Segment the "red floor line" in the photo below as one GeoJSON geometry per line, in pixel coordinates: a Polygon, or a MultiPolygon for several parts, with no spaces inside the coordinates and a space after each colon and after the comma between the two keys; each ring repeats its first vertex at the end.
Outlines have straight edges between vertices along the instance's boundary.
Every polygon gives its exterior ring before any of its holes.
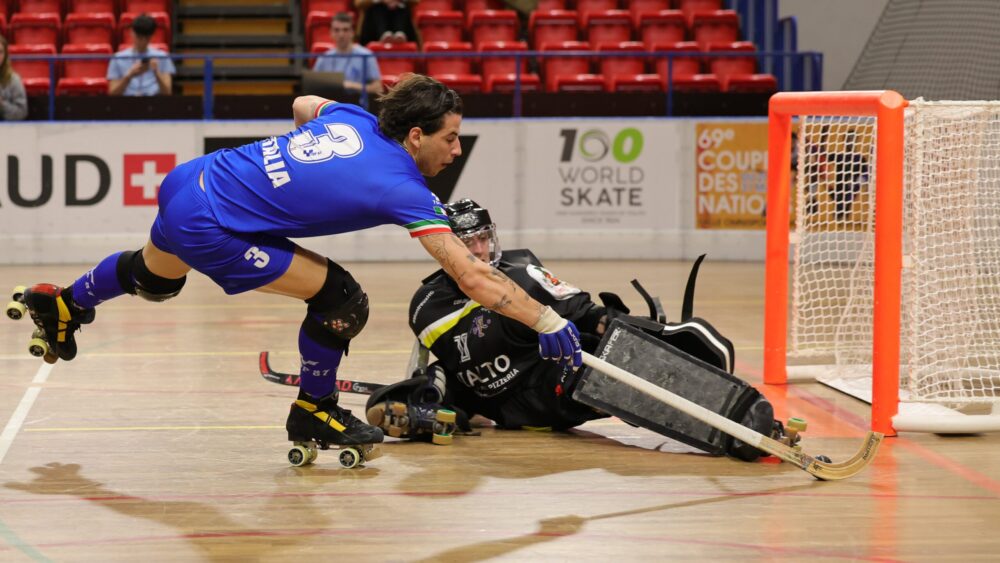
{"type": "MultiPolygon", "coordinates": [[[[905,448],[916,455],[933,464],[995,494],[1000,495],[1000,482],[932,450],[918,443],[900,436],[890,438],[896,446],[905,448]]],[[[817,407],[831,412],[837,409],[833,402],[828,400],[800,387],[794,387],[794,393],[789,393],[789,398],[797,398],[817,407]]],[[[841,410],[842,421],[862,432],[866,432],[870,429],[868,421],[863,417],[841,410]]],[[[758,367],[740,363],[740,371],[762,378],[762,370],[758,367]]]]}

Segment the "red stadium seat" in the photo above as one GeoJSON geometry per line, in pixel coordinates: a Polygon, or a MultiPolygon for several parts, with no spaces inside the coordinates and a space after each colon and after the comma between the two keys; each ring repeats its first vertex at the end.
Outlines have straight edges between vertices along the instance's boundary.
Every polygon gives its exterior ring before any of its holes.
{"type": "MultiPolygon", "coordinates": [[[[168,14],[161,12],[146,13],[156,21],[156,28],[151,39],[151,43],[163,43],[169,45],[170,41],[171,26],[168,14]]],[[[119,49],[123,49],[132,45],[133,41],[132,33],[130,31],[132,21],[140,14],[128,12],[121,14],[119,22],[119,49]]]]}
{"type": "Polygon", "coordinates": [[[63,29],[65,44],[97,44],[104,43],[110,45],[115,44],[115,23],[114,16],[110,13],[99,13],[91,14],[71,13],[66,16],[63,29]]]}
{"type": "Polygon", "coordinates": [[[624,10],[608,10],[601,12],[590,12],[584,16],[584,25],[587,35],[587,40],[593,45],[604,43],[628,41],[631,39],[632,21],[628,12],[624,10]]]}
{"type": "MultiPolygon", "coordinates": [[[[429,57],[425,59],[426,73],[432,76],[451,74],[456,75],[471,74],[473,59],[469,57],[429,57]]],[[[429,42],[424,44],[424,53],[472,52],[472,45],[467,42],[429,42]]]]}
{"type": "Polygon", "coordinates": [[[451,11],[455,9],[455,7],[452,0],[421,0],[411,7],[414,14],[415,13],[429,11],[451,11]]]}
{"type": "Polygon", "coordinates": [[[698,12],[694,14],[692,26],[693,38],[704,50],[709,44],[734,42],[739,39],[739,15],[733,10],[718,10],[713,12],[698,12]]]}
{"type": "MultiPolygon", "coordinates": [[[[701,73],[701,53],[696,42],[679,42],[678,43],[654,44],[649,51],[679,53],[671,59],[672,61],[669,66],[670,74],[675,81],[682,78],[686,78],[701,73]]],[[[668,58],[656,58],[653,63],[656,71],[666,83],[668,74],[668,58]]]]}
{"type": "Polygon", "coordinates": [[[478,93],[482,91],[482,77],[474,74],[442,74],[433,76],[433,77],[442,83],[460,94],[467,93],[478,93]]]}
{"type": "Polygon", "coordinates": [[[725,85],[727,77],[731,75],[753,75],[757,69],[756,48],[752,42],[744,41],[710,45],[708,50],[712,52],[727,53],[746,53],[747,56],[721,56],[706,55],[707,64],[709,72],[716,74],[725,85]]]}
{"type": "Polygon", "coordinates": [[[477,10],[503,10],[508,9],[503,0],[457,0],[461,8],[467,13],[477,10]]]}
{"type": "Polygon", "coordinates": [[[668,10],[671,8],[669,0],[631,0],[627,5],[635,26],[637,27],[641,16],[645,14],[653,13],[657,13],[664,10],[668,10]]]}
{"type": "MultiPolygon", "coordinates": [[[[313,55],[321,55],[334,48],[335,44],[331,42],[325,42],[317,41],[312,44],[310,48],[310,53],[313,55]]],[[[310,60],[308,64],[309,68],[313,68],[319,59],[317,57],[310,60]]]]}
{"type": "Polygon", "coordinates": [[[532,44],[537,50],[541,44],[577,40],[578,36],[577,12],[570,10],[555,10],[546,12],[540,11],[533,11],[529,18],[529,30],[532,44]]]}
{"type": "Polygon", "coordinates": [[[305,44],[310,50],[315,43],[320,42],[329,42],[331,39],[330,28],[334,13],[327,12],[311,12],[306,16],[305,29],[305,44]]]}
{"type": "Polygon", "coordinates": [[[158,12],[171,13],[172,2],[169,0],[121,0],[121,11],[125,12],[138,13],[136,14],[158,12]]]}
{"type": "MultiPolygon", "coordinates": [[[[575,57],[553,57],[541,57],[540,62],[543,71],[546,91],[557,91],[559,84],[557,80],[560,76],[575,76],[586,75],[590,73],[590,57],[579,56],[575,57]]],[[[548,43],[542,44],[540,50],[544,52],[561,51],[590,51],[590,43],[580,41],[562,41],[564,42],[548,43]]]]}
{"type": "Polygon", "coordinates": [[[442,41],[451,42],[463,40],[463,33],[464,19],[462,13],[458,11],[428,11],[418,13],[414,16],[414,20],[424,42],[435,41],[442,41]]]}
{"type": "Polygon", "coordinates": [[[418,64],[420,59],[416,58],[417,44],[413,42],[396,43],[378,42],[370,42],[366,46],[376,55],[376,59],[385,84],[390,85],[395,83],[400,75],[419,71],[418,64]],[[386,57],[380,56],[389,53],[412,53],[414,57],[386,57]]]}
{"type": "Polygon", "coordinates": [[[76,13],[88,14],[95,13],[110,13],[114,15],[118,13],[117,4],[117,0],[69,0],[67,12],[71,14],[76,13]]]}
{"type": "Polygon", "coordinates": [[[555,77],[553,91],[560,92],[600,92],[604,91],[604,82],[602,77],[595,74],[586,73],[584,74],[563,74],[555,77]]]}
{"type": "Polygon", "coordinates": [[[51,45],[55,48],[59,43],[60,31],[61,27],[59,16],[55,14],[33,14],[17,13],[12,16],[8,26],[9,40],[10,44],[41,45],[51,45]]]}
{"type": "Polygon", "coordinates": [[[0,10],[0,32],[6,39],[7,33],[7,25],[6,14],[0,10]]]}
{"type": "MultiPolygon", "coordinates": [[[[66,78],[106,78],[110,59],[103,59],[67,60],[62,61],[62,76],[66,78]]],[[[109,44],[65,45],[62,50],[62,55],[106,55],[110,57],[113,52],[109,44]]]]}
{"type": "MultiPolygon", "coordinates": [[[[512,74],[516,72],[517,68],[515,57],[486,56],[481,59],[481,73],[485,78],[491,75],[512,74]]],[[[478,50],[482,53],[489,53],[523,51],[527,51],[527,44],[521,41],[506,42],[500,41],[490,41],[479,45],[478,50]]],[[[521,69],[522,73],[527,71],[527,57],[521,57],[521,69]]]]}
{"type": "Polygon", "coordinates": [[[578,14],[579,24],[582,29],[585,25],[587,15],[593,12],[602,12],[610,10],[615,10],[619,7],[617,0],[576,0],[576,10],[578,14]]]}
{"type": "Polygon", "coordinates": [[[469,13],[467,28],[470,32],[473,45],[477,46],[486,41],[513,41],[517,39],[518,23],[518,17],[516,12],[512,10],[478,10],[469,13]]]}
{"type": "MultiPolygon", "coordinates": [[[[16,60],[12,58],[11,63],[12,67],[20,76],[28,95],[42,95],[48,93],[51,85],[49,62],[44,60],[16,60]]],[[[23,45],[11,44],[8,48],[10,56],[23,55],[56,55],[54,45],[23,45]]]]}
{"type": "Polygon", "coordinates": [[[640,15],[637,25],[640,39],[647,47],[657,44],[663,44],[680,42],[685,40],[686,27],[683,14],[677,10],[663,10],[655,13],[648,13],[640,15]]]}
{"type": "Polygon", "coordinates": [[[327,12],[331,14],[335,14],[339,12],[353,12],[353,0],[303,0],[302,13],[307,15],[313,12],[327,12]]]}
{"type": "Polygon", "coordinates": [[[695,75],[680,77],[675,77],[673,81],[673,87],[675,91],[687,92],[710,93],[721,92],[721,81],[713,74],[695,74],[695,75]]]}
{"type": "Polygon", "coordinates": [[[621,75],[613,76],[610,82],[609,91],[616,92],[658,92],[663,91],[664,87],[662,77],[657,74],[637,74],[635,75],[621,75]]]}
{"type": "Polygon", "coordinates": [[[567,6],[566,0],[539,0],[535,9],[537,11],[562,10],[565,10],[567,6]]]}
{"type": "MultiPolygon", "coordinates": [[[[514,73],[509,74],[495,74],[486,76],[483,85],[483,92],[490,93],[511,93],[516,91],[518,78],[514,73]]],[[[541,90],[541,81],[538,75],[533,73],[529,73],[520,75],[520,90],[526,92],[535,92],[541,90]]]]}
{"type": "Polygon", "coordinates": [[[722,0],[680,0],[675,6],[682,11],[686,20],[688,27],[691,27],[694,15],[696,13],[704,11],[714,11],[722,9],[722,0]]]}
{"type": "MultiPolygon", "coordinates": [[[[513,92],[517,81],[517,61],[514,57],[484,56],[481,61],[481,73],[484,78],[483,92],[513,92]]],[[[513,42],[485,42],[479,46],[479,52],[484,53],[489,53],[523,51],[527,51],[527,44],[520,41],[513,42]]],[[[527,57],[522,57],[520,62],[521,70],[520,80],[522,91],[536,91],[541,89],[540,79],[537,74],[527,72],[528,66],[527,57]]]]}
{"type": "Polygon", "coordinates": [[[772,74],[735,74],[725,77],[721,82],[723,92],[743,93],[775,93],[778,89],[777,80],[772,74]]]}
{"type": "Polygon", "coordinates": [[[602,57],[598,59],[600,73],[604,79],[606,91],[615,91],[616,81],[624,83],[625,79],[631,79],[630,84],[642,83],[647,84],[655,84],[656,91],[660,88],[659,75],[650,75],[642,79],[636,78],[641,75],[646,75],[646,55],[644,46],[641,42],[633,41],[603,44],[599,46],[599,52],[606,53],[612,52],[621,53],[622,57],[602,57]]]}
{"type": "Polygon", "coordinates": [[[41,14],[52,13],[60,15],[63,13],[63,4],[62,0],[20,0],[17,4],[17,13],[34,14],[41,14]]]}
{"type": "Polygon", "coordinates": [[[82,78],[62,78],[57,82],[56,95],[106,95],[108,92],[108,81],[106,78],[88,77],[82,78]]]}
{"type": "Polygon", "coordinates": [[[15,0],[0,0],[0,16],[2,16],[6,19],[7,16],[12,12],[12,8],[14,4],[15,0]]]}

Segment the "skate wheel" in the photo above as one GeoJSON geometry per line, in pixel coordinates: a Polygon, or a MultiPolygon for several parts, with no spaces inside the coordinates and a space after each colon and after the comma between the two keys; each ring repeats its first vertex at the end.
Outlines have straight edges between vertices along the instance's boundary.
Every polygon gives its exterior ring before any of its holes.
{"type": "Polygon", "coordinates": [[[22,301],[23,295],[27,288],[23,285],[15,286],[12,292],[12,299],[15,301],[22,301]]]}
{"type": "Polygon", "coordinates": [[[453,436],[449,434],[432,434],[432,443],[438,445],[451,445],[453,438],[453,436]]]}
{"type": "Polygon", "coordinates": [[[407,413],[407,407],[404,403],[394,402],[390,405],[390,411],[393,415],[398,416],[405,416],[407,413]]]}
{"type": "Polygon", "coordinates": [[[447,409],[439,409],[436,414],[436,421],[444,423],[455,423],[456,419],[456,414],[454,411],[447,409]]]}
{"type": "Polygon", "coordinates": [[[310,452],[308,447],[301,445],[296,445],[288,451],[287,457],[290,464],[296,467],[300,467],[311,463],[315,458],[314,454],[310,452]]]}
{"type": "Polygon", "coordinates": [[[49,351],[49,347],[47,342],[40,338],[33,338],[29,344],[28,350],[31,355],[37,357],[44,357],[49,351]]]}
{"type": "Polygon", "coordinates": [[[806,431],[807,427],[807,421],[801,418],[793,418],[788,419],[786,426],[789,430],[790,429],[794,430],[798,432],[802,432],[806,431]]]}
{"type": "Polygon", "coordinates": [[[390,426],[388,429],[388,433],[390,437],[398,438],[402,437],[405,433],[404,429],[397,426],[390,426]]]}
{"type": "Polygon", "coordinates": [[[342,467],[350,469],[355,467],[361,462],[361,455],[355,448],[344,448],[339,455],[339,461],[342,467]]]}
{"type": "Polygon", "coordinates": [[[12,320],[19,320],[23,317],[27,310],[25,305],[23,303],[16,301],[12,301],[7,304],[6,315],[12,320]]]}
{"type": "Polygon", "coordinates": [[[307,447],[309,454],[309,459],[308,463],[314,462],[318,457],[318,451],[316,447],[312,445],[307,447]]]}

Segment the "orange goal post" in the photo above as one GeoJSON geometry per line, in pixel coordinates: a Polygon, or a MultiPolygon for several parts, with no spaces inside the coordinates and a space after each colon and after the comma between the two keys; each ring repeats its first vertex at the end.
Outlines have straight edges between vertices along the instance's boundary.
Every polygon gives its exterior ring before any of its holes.
{"type": "Polygon", "coordinates": [[[948,433],[1000,430],[1000,415],[993,412],[1000,399],[1000,102],[910,102],[894,91],[796,92],[776,94],[770,99],[764,355],[765,384],[781,384],[797,378],[814,378],[872,403],[872,429],[890,435],[902,430],[948,433]]]}

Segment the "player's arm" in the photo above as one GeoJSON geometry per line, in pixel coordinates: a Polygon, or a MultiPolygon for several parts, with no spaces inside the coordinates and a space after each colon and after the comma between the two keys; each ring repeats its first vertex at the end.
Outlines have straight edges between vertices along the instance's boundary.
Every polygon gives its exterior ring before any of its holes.
{"type": "Polygon", "coordinates": [[[322,105],[333,101],[314,95],[298,96],[293,103],[293,115],[296,128],[315,118],[317,112],[322,105]]]}
{"type": "Polygon", "coordinates": [[[578,332],[575,326],[561,317],[549,307],[544,306],[530,296],[503,272],[477,259],[465,246],[458,237],[451,233],[423,235],[420,240],[425,249],[441,266],[467,296],[489,309],[519,321],[540,333],[540,345],[543,357],[570,362],[579,367],[582,360],[578,332]]]}

